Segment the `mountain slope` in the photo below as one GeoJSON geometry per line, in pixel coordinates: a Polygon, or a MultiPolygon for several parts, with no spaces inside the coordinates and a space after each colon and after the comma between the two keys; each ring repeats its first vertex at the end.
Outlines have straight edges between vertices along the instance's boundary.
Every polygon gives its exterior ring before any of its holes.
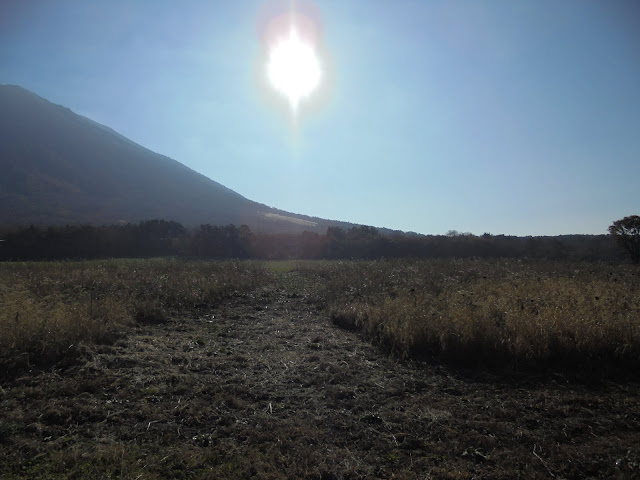
{"type": "Polygon", "coordinates": [[[328,225],[350,226],[341,222],[332,222],[279,211],[252,201],[174,160],[146,149],[110,129],[61,106],[52,103],[18,86],[0,84],[0,223],[23,224],[109,224],[155,218],[178,221],[188,226],[203,224],[248,224],[253,230],[273,232],[325,231],[328,225]]]}

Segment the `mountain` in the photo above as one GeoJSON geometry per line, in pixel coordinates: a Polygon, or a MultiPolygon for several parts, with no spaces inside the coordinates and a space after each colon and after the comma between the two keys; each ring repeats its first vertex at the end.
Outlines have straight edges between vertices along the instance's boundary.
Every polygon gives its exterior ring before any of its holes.
{"type": "Polygon", "coordinates": [[[19,86],[0,85],[0,224],[110,224],[155,219],[175,220],[189,227],[207,223],[215,225],[246,224],[254,231],[277,232],[325,231],[331,225],[348,228],[354,225],[288,213],[252,201],[174,160],[146,149],[105,126],[77,114],[62,106],[54,104],[19,86]]]}

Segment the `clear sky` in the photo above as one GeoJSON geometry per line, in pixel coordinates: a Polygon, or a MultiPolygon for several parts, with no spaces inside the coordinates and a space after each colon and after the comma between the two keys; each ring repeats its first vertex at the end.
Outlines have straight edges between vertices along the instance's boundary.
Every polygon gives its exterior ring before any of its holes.
{"type": "Polygon", "coordinates": [[[267,87],[264,51],[258,34],[263,1],[165,1],[3,0],[0,4],[0,83],[19,85],[108,126],[145,147],[171,157],[252,200],[297,213],[428,234],[442,234],[452,229],[479,234],[549,235],[571,233],[604,233],[613,220],[640,213],[640,2],[588,0],[457,1],[453,0],[317,0],[321,29],[322,85],[293,121],[284,101],[267,87]]]}

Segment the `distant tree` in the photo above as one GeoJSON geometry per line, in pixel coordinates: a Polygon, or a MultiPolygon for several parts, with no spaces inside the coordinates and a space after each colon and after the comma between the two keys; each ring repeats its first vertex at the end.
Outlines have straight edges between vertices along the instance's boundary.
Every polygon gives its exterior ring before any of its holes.
{"type": "Polygon", "coordinates": [[[616,221],[608,229],[611,235],[619,245],[623,247],[630,255],[633,262],[637,264],[640,263],[640,216],[636,215],[632,215],[616,221]]]}
{"type": "Polygon", "coordinates": [[[331,226],[327,228],[326,237],[327,242],[325,255],[329,258],[341,258],[345,255],[346,245],[345,247],[346,239],[346,234],[343,228],[331,226]]]}

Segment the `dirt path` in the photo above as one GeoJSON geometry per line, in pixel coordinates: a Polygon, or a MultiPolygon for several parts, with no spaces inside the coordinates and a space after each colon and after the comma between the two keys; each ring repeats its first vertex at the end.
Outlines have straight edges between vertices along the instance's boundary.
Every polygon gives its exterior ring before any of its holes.
{"type": "Polygon", "coordinates": [[[311,302],[299,277],[289,273],[281,285],[231,299],[202,318],[177,318],[166,324],[140,326],[113,346],[97,347],[87,353],[86,363],[61,371],[28,374],[2,385],[0,396],[0,478],[301,478],[318,479],[373,478],[639,478],[640,474],[640,384],[602,381],[590,386],[566,381],[562,377],[506,379],[492,374],[463,375],[447,368],[403,361],[390,357],[353,333],[338,328],[311,302]]]}

